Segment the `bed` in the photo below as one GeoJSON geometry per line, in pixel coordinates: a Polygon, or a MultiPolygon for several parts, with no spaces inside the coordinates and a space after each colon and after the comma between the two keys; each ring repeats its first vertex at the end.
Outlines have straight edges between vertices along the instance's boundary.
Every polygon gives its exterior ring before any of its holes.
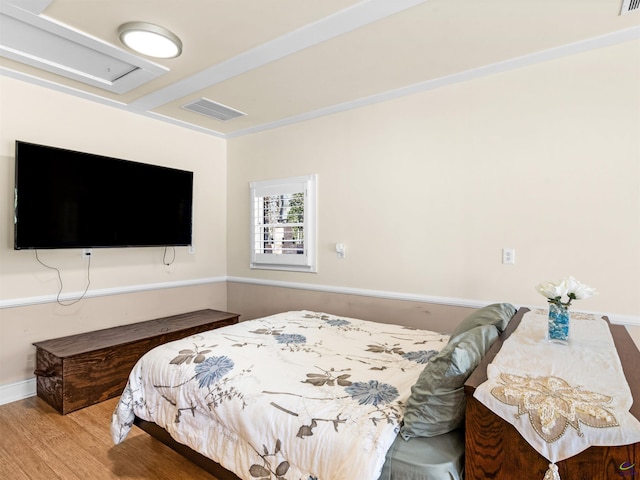
{"type": "Polygon", "coordinates": [[[508,304],[495,304],[473,312],[451,335],[309,311],[286,312],[218,329],[159,346],[142,357],[134,367],[113,415],[111,430],[114,443],[122,443],[134,423],[223,480],[284,479],[319,480],[401,480],[462,479],[464,472],[464,382],[513,316],[516,308],[508,304]]]}

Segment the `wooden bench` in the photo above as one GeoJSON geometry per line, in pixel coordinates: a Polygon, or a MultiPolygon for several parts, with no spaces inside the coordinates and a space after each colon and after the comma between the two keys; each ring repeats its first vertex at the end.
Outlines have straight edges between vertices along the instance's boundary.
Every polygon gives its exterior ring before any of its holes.
{"type": "Polygon", "coordinates": [[[156,346],[202,332],[237,323],[240,319],[238,314],[212,310],[199,311],[115,327],[34,343],[36,350],[36,359],[37,395],[43,399],[63,415],[73,411],[120,395],[126,385],[131,369],[141,356],[156,346]]]}

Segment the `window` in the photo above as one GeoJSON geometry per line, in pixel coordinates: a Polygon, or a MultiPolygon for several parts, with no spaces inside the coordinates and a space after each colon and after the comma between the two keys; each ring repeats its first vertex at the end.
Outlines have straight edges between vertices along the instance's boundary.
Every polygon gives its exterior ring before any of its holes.
{"type": "Polygon", "coordinates": [[[251,268],[316,272],[316,197],[317,175],[305,176],[251,183],[251,268]]]}

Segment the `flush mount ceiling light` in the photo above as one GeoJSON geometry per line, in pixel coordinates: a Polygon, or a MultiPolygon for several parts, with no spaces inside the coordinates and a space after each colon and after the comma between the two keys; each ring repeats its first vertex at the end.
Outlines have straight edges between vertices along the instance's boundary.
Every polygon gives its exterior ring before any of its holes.
{"type": "Polygon", "coordinates": [[[158,58],[173,58],[179,56],[182,50],[182,42],[177,36],[165,28],[160,26],[144,22],[129,22],[119,26],[118,33],[120,39],[123,44],[141,54],[158,58]]]}

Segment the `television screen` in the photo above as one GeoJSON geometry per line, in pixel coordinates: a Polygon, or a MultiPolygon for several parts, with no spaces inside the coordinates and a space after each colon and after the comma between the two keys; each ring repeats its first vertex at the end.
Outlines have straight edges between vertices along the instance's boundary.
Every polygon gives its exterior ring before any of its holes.
{"type": "Polygon", "coordinates": [[[192,198],[193,176],[192,172],[24,142],[16,140],[15,159],[16,197],[15,202],[15,249],[91,248],[108,247],[184,246],[192,244],[192,198]]]}

